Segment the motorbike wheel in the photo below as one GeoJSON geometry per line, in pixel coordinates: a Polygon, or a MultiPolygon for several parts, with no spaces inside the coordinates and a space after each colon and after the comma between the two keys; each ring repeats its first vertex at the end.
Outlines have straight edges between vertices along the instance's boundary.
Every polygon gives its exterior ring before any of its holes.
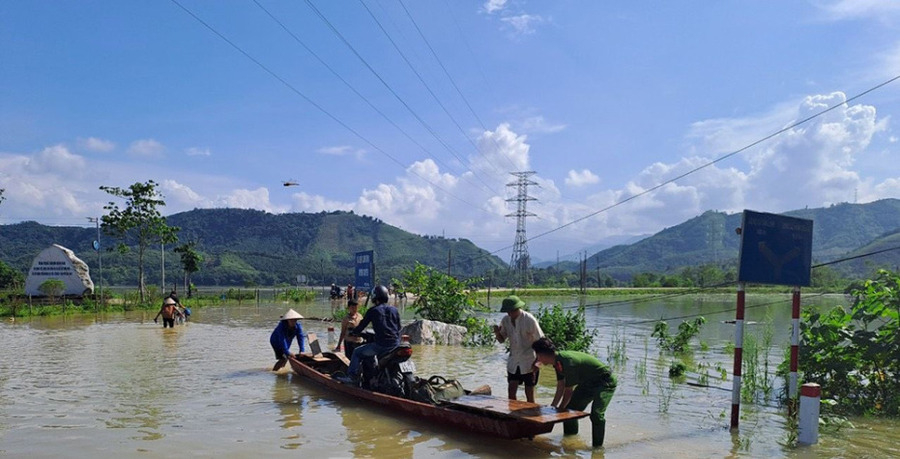
{"type": "Polygon", "coordinates": [[[403,373],[402,392],[403,392],[402,397],[409,399],[413,398],[412,397],[414,384],[415,384],[415,376],[411,373],[403,373]]]}

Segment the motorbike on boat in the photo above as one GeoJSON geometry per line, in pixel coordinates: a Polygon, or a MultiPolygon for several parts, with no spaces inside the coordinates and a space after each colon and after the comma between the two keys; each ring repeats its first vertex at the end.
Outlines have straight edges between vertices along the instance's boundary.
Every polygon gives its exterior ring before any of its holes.
{"type": "MultiPolygon", "coordinates": [[[[413,388],[416,381],[414,361],[409,360],[413,353],[409,342],[402,341],[399,345],[391,350],[371,358],[367,358],[361,361],[362,371],[359,380],[360,387],[393,396],[407,398],[411,397],[413,388]]],[[[364,332],[360,334],[366,344],[374,342],[374,332],[364,332]]]]}

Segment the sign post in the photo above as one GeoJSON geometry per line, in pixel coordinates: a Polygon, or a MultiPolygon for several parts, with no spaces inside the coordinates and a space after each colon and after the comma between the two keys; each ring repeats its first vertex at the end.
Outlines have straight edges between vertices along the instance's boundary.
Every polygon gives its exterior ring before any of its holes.
{"type": "Polygon", "coordinates": [[[745,210],[739,232],[741,239],[739,261],[734,366],[731,423],[731,429],[737,429],[739,421],[744,313],[744,288],[746,283],[755,283],[793,286],[792,305],[792,324],[789,398],[795,399],[797,395],[797,378],[799,347],[800,286],[810,286],[812,249],[813,222],[809,220],[768,213],[745,210]]]}
{"type": "Polygon", "coordinates": [[[374,272],[375,268],[374,257],[374,251],[364,251],[355,253],[355,286],[357,291],[363,290],[369,293],[374,287],[374,272]]]}

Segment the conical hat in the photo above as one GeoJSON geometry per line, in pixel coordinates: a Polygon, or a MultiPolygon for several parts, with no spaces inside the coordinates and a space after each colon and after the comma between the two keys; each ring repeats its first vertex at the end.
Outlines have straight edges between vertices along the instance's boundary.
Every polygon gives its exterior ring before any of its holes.
{"type": "Polygon", "coordinates": [[[281,320],[297,319],[301,319],[304,317],[292,309],[290,309],[282,316],[281,320]]]}

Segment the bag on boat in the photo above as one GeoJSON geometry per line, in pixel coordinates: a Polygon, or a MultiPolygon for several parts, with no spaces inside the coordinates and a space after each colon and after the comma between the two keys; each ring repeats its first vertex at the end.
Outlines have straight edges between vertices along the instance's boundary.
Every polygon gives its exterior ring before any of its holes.
{"type": "Polygon", "coordinates": [[[411,393],[411,398],[416,401],[433,404],[453,400],[465,394],[463,387],[457,380],[448,380],[444,377],[435,375],[426,380],[417,377],[411,393]]]}

